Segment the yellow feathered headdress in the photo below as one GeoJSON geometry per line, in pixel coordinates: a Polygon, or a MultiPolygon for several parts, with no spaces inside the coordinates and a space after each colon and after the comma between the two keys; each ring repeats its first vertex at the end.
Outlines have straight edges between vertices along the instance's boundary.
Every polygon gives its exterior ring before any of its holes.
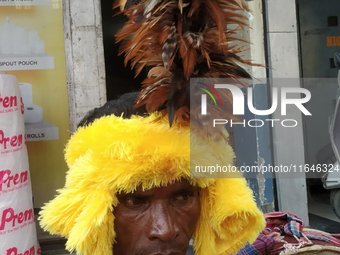
{"type": "Polygon", "coordinates": [[[69,169],[65,187],[58,191],[59,195],[52,201],[42,208],[40,222],[44,228],[53,234],[61,235],[67,238],[67,247],[69,251],[77,250],[78,254],[89,255],[111,255],[115,236],[113,211],[118,202],[116,195],[119,191],[132,192],[140,185],[145,189],[164,185],[182,179],[188,179],[192,185],[201,187],[201,214],[194,236],[194,248],[197,255],[214,255],[235,253],[248,242],[253,242],[264,225],[264,217],[257,207],[252,194],[244,178],[223,178],[219,179],[207,178],[190,178],[190,166],[211,164],[228,165],[233,164],[234,154],[231,147],[222,139],[218,141],[214,137],[204,138],[196,133],[190,132],[190,128],[175,126],[170,129],[167,121],[159,120],[159,115],[154,114],[148,117],[134,117],[130,119],[124,119],[114,116],[105,117],[98,119],[88,127],[80,128],[71,138],[66,149],[66,158],[69,169]],[[196,160],[190,162],[190,154],[196,160]]]}

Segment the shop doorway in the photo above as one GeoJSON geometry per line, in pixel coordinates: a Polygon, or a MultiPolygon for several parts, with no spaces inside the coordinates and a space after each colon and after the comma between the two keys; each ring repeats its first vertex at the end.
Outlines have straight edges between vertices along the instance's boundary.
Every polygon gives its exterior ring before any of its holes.
{"type": "MultiPolygon", "coordinates": [[[[323,79],[318,82],[314,82],[304,81],[302,85],[311,92],[312,98],[305,107],[312,112],[312,116],[304,116],[304,136],[306,157],[305,160],[307,165],[318,164],[334,164],[335,158],[330,143],[329,132],[329,118],[333,115],[336,99],[336,95],[338,87],[337,80],[338,70],[335,68],[333,59],[335,52],[340,52],[340,0],[297,0],[297,6],[299,22],[299,27],[301,63],[301,71],[303,79],[310,78],[314,78],[323,79]]],[[[316,175],[313,173],[314,179],[308,179],[312,176],[307,173],[308,198],[310,221],[310,226],[332,232],[335,226],[338,230],[340,226],[340,219],[337,218],[329,204],[330,196],[329,192],[323,188],[321,180],[323,173],[316,175]]]]}
{"type": "Polygon", "coordinates": [[[146,76],[146,73],[142,73],[137,77],[135,79],[135,74],[133,70],[131,70],[130,66],[124,66],[124,56],[118,56],[119,48],[120,44],[116,44],[114,35],[121,29],[123,25],[127,20],[123,15],[116,15],[119,9],[112,9],[114,1],[109,1],[101,0],[102,18],[103,35],[104,51],[105,63],[106,79],[107,99],[108,101],[116,98],[125,93],[139,90],[142,82],[146,76]]]}

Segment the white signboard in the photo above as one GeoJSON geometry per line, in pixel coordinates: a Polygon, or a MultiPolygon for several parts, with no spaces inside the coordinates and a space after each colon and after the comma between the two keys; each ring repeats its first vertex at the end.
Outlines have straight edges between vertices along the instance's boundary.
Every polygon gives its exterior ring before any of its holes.
{"type": "Polygon", "coordinates": [[[5,55],[0,55],[0,71],[5,71],[26,70],[39,70],[54,69],[54,57],[44,53],[45,54],[40,54],[36,56],[13,56],[9,57],[5,55]]]}
{"type": "Polygon", "coordinates": [[[47,69],[54,69],[54,57],[45,52],[45,41],[41,39],[37,31],[33,29],[28,29],[25,27],[14,24],[9,17],[6,17],[6,21],[0,25],[0,71],[32,70],[47,69]]]}
{"type": "Polygon", "coordinates": [[[42,121],[37,123],[31,124],[25,124],[25,128],[26,136],[27,141],[33,141],[54,140],[58,140],[59,138],[59,128],[45,121],[42,121]]]}
{"type": "Polygon", "coordinates": [[[32,5],[36,6],[43,5],[50,5],[50,0],[0,0],[0,6],[8,6],[25,5],[32,5]]]}

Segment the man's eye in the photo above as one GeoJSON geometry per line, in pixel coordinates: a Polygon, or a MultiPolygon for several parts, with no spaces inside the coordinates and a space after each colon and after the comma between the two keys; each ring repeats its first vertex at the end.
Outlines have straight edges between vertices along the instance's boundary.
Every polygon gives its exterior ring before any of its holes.
{"type": "Polygon", "coordinates": [[[133,207],[139,206],[147,203],[146,199],[142,198],[134,197],[127,197],[125,200],[125,202],[128,206],[133,207]]]}
{"type": "Polygon", "coordinates": [[[180,201],[185,201],[190,199],[193,195],[194,194],[181,194],[177,196],[176,195],[175,200],[180,201]]]}

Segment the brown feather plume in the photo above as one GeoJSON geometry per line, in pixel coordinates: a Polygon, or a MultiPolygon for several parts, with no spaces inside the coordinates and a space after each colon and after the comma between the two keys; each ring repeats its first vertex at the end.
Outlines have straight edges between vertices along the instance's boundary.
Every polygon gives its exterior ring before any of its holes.
{"type": "MultiPolygon", "coordinates": [[[[143,87],[137,99],[136,106],[146,105],[147,110],[151,112],[157,110],[162,111],[169,116],[170,126],[173,122],[194,121],[201,122],[200,107],[196,107],[190,111],[190,78],[196,77],[213,78],[250,78],[249,74],[240,65],[254,65],[249,61],[243,60],[237,55],[246,50],[234,43],[243,41],[235,38],[237,29],[227,29],[227,25],[236,24],[240,28],[247,27],[247,18],[242,11],[249,11],[243,0],[120,0],[116,4],[129,19],[121,30],[116,35],[117,42],[122,42],[119,54],[125,54],[125,65],[129,62],[135,70],[137,76],[146,67],[151,68],[148,74],[148,78],[143,82],[143,87]]],[[[222,91],[223,108],[213,108],[211,118],[232,119],[232,99],[231,94],[222,91]]],[[[200,98],[202,91],[194,94],[194,100],[200,98]]]]}

